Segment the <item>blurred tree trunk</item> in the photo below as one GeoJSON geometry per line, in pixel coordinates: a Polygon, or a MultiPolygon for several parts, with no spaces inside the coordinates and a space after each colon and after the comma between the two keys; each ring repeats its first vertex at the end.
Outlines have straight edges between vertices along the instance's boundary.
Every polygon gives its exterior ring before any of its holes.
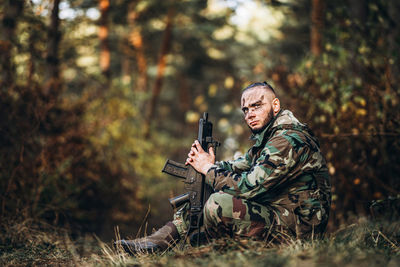
{"type": "Polygon", "coordinates": [[[129,41],[134,48],[135,48],[136,54],[138,73],[138,78],[136,82],[135,81],[135,86],[138,91],[147,91],[147,84],[148,80],[147,73],[147,61],[144,53],[143,40],[141,33],[140,28],[135,25],[138,14],[135,9],[137,1],[133,1],[135,2],[130,3],[128,9],[128,24],[131,31],[129,35],[129,41]]]}
{"type": "Polygon", "coordinates": [[[168,11],[166,27],[165,30],[158,63],[158,67],[156,79],[153,89],[151,98],[147,117],[145,121],[144,130],[145,137],[148,138],[150,137],[150,129],[151,123],[154,119],[156,110],[156,106],[161,92],[163,79],[164,74],[166,65],[166,57],[170,49],[170,46],[172,34],[172,29],[173,23],[172,23],[174,12],[171,7],[168,11]]]}
{"type": "Polygon", "coordinates": [[[312,55],[317,56],[321,55],[322,49],[322,35],[324,24],[325,11],[324,8],[324,0],[312,0],[311,19],[311,31],[310,48],[312,55]]]}
{"type": "Polygon", "coordinates": [[[3,16],[2,21],[3,34],[0,39],[0,44],[1,76],[2,86],[3,90],[7,90],[8,87],[14,83],[14,76],[15,70],[12,61],[12,48],[15,44],[15,32],[17,25],[17,20],[21,14],[23,10],[24,4],[24,0],[7,0],[5,4],[4,11],[5,11],[3,16]]]}
{"type": "Polygon", "coordinates": [[[51,11],[50,24],[48,31],[48,41],[46,61],[47,65],[47,74],[46,85],[44,88],[44,92],[46,95],[50,93],[54,95],[58,93],[57,90],[59,86],[60,82],[59,58],[58,54],[60,41],[61,39],[61,34],[59,30],[60,19],[59,18],[59,8],[60,0],[53,0],[53,6],[51,11]]]}
{"type": "Polygon", "coordinates": [[[109,33],[108,18],[109,13],[110,1],[108,0],[99,0],[99,9],[101,14],[99,22],[100,24],[99,31],[98,35],[100,40],[100,65],[101,71],[106,80],[106,87],[109,88],[111,81],[111,74],[110,63],[111,59],[110,52],[110,47],[108,37],[109,33]]]}

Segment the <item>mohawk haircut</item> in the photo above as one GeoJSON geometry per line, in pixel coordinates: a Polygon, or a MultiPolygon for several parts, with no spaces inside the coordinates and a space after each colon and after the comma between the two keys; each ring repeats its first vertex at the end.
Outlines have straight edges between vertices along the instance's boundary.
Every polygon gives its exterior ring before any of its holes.
{"type": "Polygon", "coordinates": [[[250,84],[250,85],[243,89],[242,94],[246,91],[252,88],[259,87],[265,88],[266,89],[270,91],[276,96],[275,90],[273,88],[270,84],[265,81],[263,82],[258,82],[250,84]]]}

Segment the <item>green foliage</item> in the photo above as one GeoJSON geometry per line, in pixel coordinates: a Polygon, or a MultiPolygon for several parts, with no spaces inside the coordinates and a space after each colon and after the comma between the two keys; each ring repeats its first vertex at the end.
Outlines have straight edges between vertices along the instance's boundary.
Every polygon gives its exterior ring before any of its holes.
{"type": "Polygon", "coordinates": [[[41,94],[42,87],[26,88],[19,87],[3,93],[1,99],[2,115],[0,124],[3,132],[1,136],[1,153],[8,157],[2,157],[0,164],[1,168],[2,214],[3,218],[14,217],[45,219],[49,222],[62,225],[80,225],[77,229],[101,232],[104,225],[94,223],[99,220],[104,220],[105,224],[112,221],[111,211],[126,212],[133,208],[137,209],[136,192],[134,188],[120,189],[120,183],[125,179],[132,179],[132,175],[125,170],[119,161],[111,165],[101,156],[104,151],[92,144],[88,137],[93,131],[81,122],[81,117],[85,110],[82,103],[71,102],[67,99],[51,99],[41,94]],[[125,201],[118,196],[122,192],[130,193],[131,202],[125,201]]]}

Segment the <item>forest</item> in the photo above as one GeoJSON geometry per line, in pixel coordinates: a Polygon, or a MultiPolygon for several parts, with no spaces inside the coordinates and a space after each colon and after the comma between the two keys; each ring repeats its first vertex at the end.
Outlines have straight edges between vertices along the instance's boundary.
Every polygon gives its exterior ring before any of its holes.
{"type": "MultiPolygon", "coordinates": [[[[376,244],[370,255],[386,255],[377,264],[400,264],[400,226],[397,222],[400,214],[400,60],[400,1],[390,0],[138,0],[0,0],[0,263],[15,265],[44,265],[58,258],[54,265],[110,265],[114,264],[167,265],[163,260],[142,256],[138,262],[119,256],[109,247],[117,235],[133,237],[149,233],[171,219],[174,211],[167,199],[185,192],[182,182],[161,172],[166,159],[184,162],[198,130],[198,119],[207,111],[214,126],[214,136],[221,144],[217,152],[217,160],[228,160],[244,154],[253,145],[240,106],[241,91],[251,83],[266,81],[274,87],[284,109],[289,109],[312,129],[318,138],[327,161],[332,183],[332,202],[328,231],[338,240],[349,240],[358,235],[359,227],[344,237],[336,233],[342,229],[383,218],[385,222],[366,232],[360,243],[376,244]],[[97,254],[87,260],[87,253],[97,254]]],[[[280,253],[273,263],[276,267],[293,263],[300,252],[294,242],[295,250],[280,253]]],[[[251,243],[213,243],[222,252],[253,248],[251,243]]],[[[178,251],[174,253],[175,264],[182,264],[185,256],[195,258],[209,251],[204,249],[190,252],[178,251]]],[[[309,252],[314,263],[331,261],[335,257],[322,259],[309,252]]],[[[335,253],[321,243],[318,252],[335,253]]],[[[344,263],[351,256],[343,256],[334,266],[344,263]]],[[[371,258],[366,257],[350,262],[356,265],[371,258]]],[[[222,254],[208,254],[225,262],[222,254]]],[[[266,249],[267,259],[275,252],[266,249]]],[[[237,265],[241,259],[231,254],[237,265]]]]}

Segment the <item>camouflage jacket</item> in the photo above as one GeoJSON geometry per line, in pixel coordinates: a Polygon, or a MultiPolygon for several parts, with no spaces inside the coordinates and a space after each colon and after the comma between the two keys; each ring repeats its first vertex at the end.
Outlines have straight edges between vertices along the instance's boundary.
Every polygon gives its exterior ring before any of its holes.
{"type": "Polygon", "coordinates": [[[244,156],[236,160],[218,162],[208,171],[205,181],[217,191],[221,191],[270,207],[274,213],[273,225],[283,227],[294,236],[303,237],[325,232],[330,206],[330,180],[325,160],[321,153],[318,141],[306,125],[299,122],[289,110],[281,110],[261,133],[251,136],[256,142],[244,156]]]}

